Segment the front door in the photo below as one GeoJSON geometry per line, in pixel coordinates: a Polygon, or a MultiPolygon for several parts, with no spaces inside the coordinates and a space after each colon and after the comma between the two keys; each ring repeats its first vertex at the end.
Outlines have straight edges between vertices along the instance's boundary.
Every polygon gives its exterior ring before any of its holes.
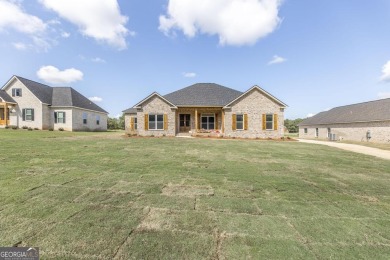
{"type": "Polygon", "coordinates": [[[189,132],[191,128],[190,127],[190,114],[181,114],[179,115],[180,117],[180,124],[179,131],[182,132],[189,132]]]}

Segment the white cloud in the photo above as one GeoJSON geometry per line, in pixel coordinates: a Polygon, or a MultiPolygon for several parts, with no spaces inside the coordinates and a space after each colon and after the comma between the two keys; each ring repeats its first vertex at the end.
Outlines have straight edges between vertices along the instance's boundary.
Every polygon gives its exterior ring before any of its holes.
{"type": "Polygon", "coordinates": [[[19,32],[28,34],[33,35],[33,34],[42,33],[46,30],[47,26],[41,19],[35,16],[26,13],[17,2],[13,1],[13,2],[10,1],[0,0],[0,30],[4,30],[8,28],[11,28],[19,32]]]}
{"type": "Polygon", "coordinates": [[[83,73],[80,71],[76,69],[72,68],[61,71],[57,68],[53,66],[42,66],[37,72],[37,76],[41,79],[49,83],[56,84],[65,84],[73,82],[82,80],[83,78],[83,73]]]}
{"type": "Polygon", "coordinates": [[[307,118],[312,117],[316,114],[310,113],[308,114],[307,114],[306,118],[307,116],[307,118]]]}
{"type": "Polygon", "coordinates": [[[386,82],[390,82],[390,60],[383,66],[382,71],[382,75],[380,79],[380,80],[386,82]]]}
{"type": "Polygon", "coordinates": [[[37,50],[42,50],[47,51],[55,41],[50,39],[47,35],[48,24],[43,21],[38,17],[27,13],[23,10],[21,5],[22,1],[18,1],[14,0],[12,1],[0,0],[0,32],[5,32],[8,30],[13,30],[20,33],[28,35],[31,39],[33,44],[13,44],[13,46],[19,50],[24,50],[31,47],[31,48],[36,47],[37,50]]]}
{"type": "Polygon", "coordinates": [[[97,57],[93,58],[90,60],[97,63],[105,63],[106,61],[104,59],[97,57]]]}
{"type": "Polygon", "coordinates": [[[94,102],[100,102],[104,100],[100,97],[95,96],[93,97],[89,97],[89,101],[90,100],[94,102]]]}
{"type": "Polygon", "coordinates": [[[379,92],[378,94],[378,98],[382,99],[389,98],[390,98],[390,92],[379,92]]]}
{"type": "Polygon", "coordinates": [[[197,77],[196,76],[197,74],[193,72],[187,72],[183,73],[183,76],[189,78],[197,77]]]}
{"type": "Polygon", "coordinates": [[[283,63],[287,61],[288,60],[284,58],[277,55],[274,55],[272,59],[272,61],[271,59],[268,63],[268,65],[277,64],[283,63]]]}
{"type": "Polygon", "coordinates": [[[121,15],[120,9],[117,0],[68,0],[64,1],[52,0],[39,0],[45,7],[54,11],[61,17],[69,21],[77,26],[83,35],[96,39],[97,41],[104,42],[119,49],[125,49],[127,46],[125,38],[127,35],[132,34],[125,26],[129,17],[121,15]]]}
{"type": "Polygon", "coordinates": [[[61,37],[65,38],[69,38],[70,37],[70,33],[64,31],[64,32],[61,33],[61,37]]]}
{"type": "Polygon", "coordinates": [[[277,16],[282,0],[169,0],[167,14],[159,17],[160,24],[158,28],[168,36],[173,29],[182,30],[185,35],[191,38],[195,36],[199,33],[219,36],[219,43],[222,45],[250,45],[256,43],[257,40],[266,36],[274,31],[280,23],[281,19],[277,16]]]}
{"type": "Polygon", "coordinates": [[[15,49],[20,50],[27,50],[28,48],[29,47],[25,44],[20,42],[16,42],[11,44],[13,45],[15,49]]]}

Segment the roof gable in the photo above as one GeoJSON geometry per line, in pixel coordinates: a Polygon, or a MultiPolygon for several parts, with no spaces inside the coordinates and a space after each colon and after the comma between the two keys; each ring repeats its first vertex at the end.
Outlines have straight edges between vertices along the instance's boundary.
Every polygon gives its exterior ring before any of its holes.
{"type": "Polygon", "coordinates": [[[134,108],[138,108],[144,103],[153,97],[157,96],[159,98],[165,102],[173,108],[177,108],[177,106],[158,93],[156,92],[154,92],[147,97],[132,107],[134,108]]]}
{"type": "Polygon", "coordinates": [[[243,93],[239,96],[224,106],[224,108],[228,108],[232,106],[233,104],[241,99],[248,94],[253,91],[258,91],[262,93],[263,95],[267,97],[271,100],[277,103],[282,107],[287,107],[287,104],[286,104],[275,97],[263,89],[256,85],[250,88],[250,89],[243,93]]]}
{"type": "Polygon", "coordinates": [[[242,92],[213,83],[198,83],[187,87],[168,94],[163,96],[177,106],[218,106],[222,107],[237,97],[242,94],[242,92]]]}
{"type": "Polygon", "coordinates": [[[385,121],[390,120],[390,98],[384,99],[366,102],[343,106],[337,107],[327,111],[321,112],[317,114],[312,117],[306,119],[298,125],[300,126],[309,125],[336,124],[339,123],[369,122],[376,121],[385,121]]]}

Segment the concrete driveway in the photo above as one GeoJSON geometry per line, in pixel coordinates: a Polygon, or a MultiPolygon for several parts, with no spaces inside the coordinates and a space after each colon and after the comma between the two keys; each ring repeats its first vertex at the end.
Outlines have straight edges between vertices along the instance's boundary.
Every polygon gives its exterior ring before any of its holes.
{"type": "Polygon", "coordinates": [[[308,143],[314,144],[325,145],[337,148],[354,152],[377,157],[384,159],[390,160],[390,151],[381,149],[364,146],[352,144],[339,143],[335,142],[325,141],[310,140],[304,139],[298,139],[299,142],[308,143]]]}

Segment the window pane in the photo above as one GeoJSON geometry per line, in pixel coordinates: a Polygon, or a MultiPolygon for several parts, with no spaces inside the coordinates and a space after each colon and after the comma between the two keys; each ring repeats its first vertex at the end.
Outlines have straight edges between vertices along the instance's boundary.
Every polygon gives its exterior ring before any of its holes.
{"type": "Polygon", "coordinates": [[[163,122],[158,121],[157,125],[157,129],[162,130],[163,128],[163,122]]]}
{"type": "Polygon", "coordinates": [[[31,111],[32,113],[31,109],[27,109],[25,110],[26,112],[25,111],[26,115],[31,115],[31,111]]]}
{"type": "Polygon", "coordinates": [[[271,114],[267,114],[266,117],[266,121],[273,121],[273,115],[271,114]]]}
{"type": "Polygon", "coordinates": [[[207,123],[202,123],[202,129],[207,129],[207,123]]]}
{"type": "Polygon", "coordinates": [[[157,121],[159,121],[163,122],[163,115],[157,115],[157,121]]]}
{"type": "Polygon", "coordinates": [[[209,118],[209,123],[214,123],[214,117],[209,117],[208,120],[209,118]]]}
{"type": "Polygon", "coordinates": [[[209,128],[207,129],[211,129],[209,130],[214,129],[214,123],[209,123],[209,128]]]}
{"type": "Polygon", "coordinates": [[[272,129],[273,129],[273,125],[272,122],[267,122],[266,124],[266,128],[267,130],[272,129]]]}
{"type": "Polygon", "coordinates": [[[237,122],[237,127],[236,128],[240,130],[244,129],[243,128],[243,123],[241,122],[237,122]]]}
{"type": "Polygon", "coordinates": [[[207,117],[203,117],[201,118],[202,124],[204,123],[207,123],[207,117]]]}
{"type": "Polygon", "coordinates": [[[242,122],[243,120],[243,115],[236,115],[236,121],[238,122],[242,122]]]}
{"type": "Polygon", "coordinates": [[[149,122],[154,122],[155,120],[155,115],[151,114],[150,116],[149,114],[149,122]]]}

